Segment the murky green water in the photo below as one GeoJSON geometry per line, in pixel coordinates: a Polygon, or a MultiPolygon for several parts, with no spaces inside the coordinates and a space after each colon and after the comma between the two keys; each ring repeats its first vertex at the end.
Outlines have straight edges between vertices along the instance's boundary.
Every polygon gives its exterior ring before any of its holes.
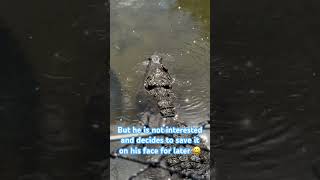
{"type": "MultiPolygon", "coordinates": [[[[115,126],[121,124],[133,124],[139,118],[138,114],[144,112],[144,109],[139,106],[139,102],[143,101],[143,98],[139,99],[137,96],[142,87],[143,77],[146,66],[146,58],[154,53],[158,53],[162,55],[164,59],[164,63],[168,68],[175,80],[173,87],[177,97],[176,104],[178,116],[189,124],[202,122],[209,119],[210,79],[210,0],[183,0],[179,1],[173,0],[115,0],[111,2],[110,14],[111,38],[110,45],[110,64],[112,73],[111,78],[111,133],[114,133],[115,126]]],[[[132,162],[117,160],[111,160],[111,178],[117,179],[126,179],[138,171],[143,165],[136,165],[128,167],[132,162]]],[[[111,143],[111,150],[120,145],[117,143],[111,143]]]]}
{"type": "Polygon", "coordinates": [[[111,43],[110,41],[111,54],[110,65],[112,70],[120,81],[123,103],[111,109],[115,114],[111,118],[115,120],[124,119],[132,119],[137,111],[135,105],[137,100],[136,95],[141,87],[145,65],[146,57],[156,52],[163,54],[165,61],[176,80],[175,86],[178,91],[178,103],[181,109],[187,111],[186,115],[190,118],[199,115],[204,116],[208,116],[209,96],[209,50],[210,52],[208,21],[209,21],[207,1],[182,1],[158,1],[131,0],[133,1],[111,1],[111,43]],[[194,4],[199,4],[199,6],[191,6],[194,4]],[[199,9],[205,9],[201,12],[199,9]]]}

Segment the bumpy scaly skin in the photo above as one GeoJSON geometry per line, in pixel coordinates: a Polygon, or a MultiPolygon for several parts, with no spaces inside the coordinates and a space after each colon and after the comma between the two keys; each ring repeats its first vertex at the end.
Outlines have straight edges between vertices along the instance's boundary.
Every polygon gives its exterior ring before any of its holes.
{"type": "MultiPolygon", "coordinates": [[[[206,150],[205,151],[205,146],[202,144],[198,144],[198,146],[202,147],[202,150],[200,155],[199,156],[191,154],[181,155],[169,155],[165,156],[165,159],[166,163],[173,172],[179,172],[182,174],[197,180],[206,180],[210,178],[210,152],[206,150]]],[[[193,145],[186,145],[186,147],[192,148],[195,146],[193,145]]],[[[183,145],[179,146],[183,148],[183,145]]]]}
{"type": "MultiPolygon", "coordinates": [[[[168,148],[169,147],[183,147],[192,148],[196,146],[199,146],[202,150],[201,149],[201,154],[199,156],[191,154],[181,155],[176,155],[172,154],[170,155],[166,155],[164,159],[170,170],[174,172],[178,172],[195,180],[206,180],[210,179],[210,151],[208,150],[203,142],[199,143],[201,144],[180,145],[174,144],[168,144],[164,145],[168,148]]],[[[174,139],[179,138],[193,138],[198,135],[196,134],[173,134],[172,136],[174,139]]],[[[184,123],[180,121],[181,122],[174,121],[176,122],[168,122],[168,126],[181,127],[187,127],[184,123]]]]}
{"type": "MultiPolygon", "coordinates": [[[[134,175],[129,179],[151,179],[160,180],[164,179],[189,180],[208,180],[210,177],[210,152],[202,142],[199,144],[182,145],[172,144],[164,144],[167,148],[172,147],[184,147],[191,148],[198,146],[202,149],[200,155],[198,156],[190,154],[184,155],[170,154],[172,155],[163,155],[160,157],[155,158],[159,162],[158,166],[150,166],[141,172],[134,175]],[[168,171],[167,171],[160,167],[163,161],[168,171]]],[[[176,114],[173,102],[175,101],[175,96],[172,90],[173,79],[171,77],[166,68],[162,63],[162,59],[159,55],[154,55],[149,58],[149,63],[146,72],[144,82],[145,92],[153,97],[152,99],[155,100],[157,105],[160,110],[160,114],[154,114],[147,112],[144,113],[145,118],[142,118],[143,123],[151,128],[155,128],[163,125],[171,127],[187,127],[186,123],[174,117],[176,114]]],[[[182,134],[167,134],[166,136],[173,138],[192,138],[198,135],[182,134]]],[[[154,145],[146,144],[142,146],[153,148],[163,146],[159,144],[154,145]]],[[[141,159],[149,159],[145,154],[141,159]]]]}
{"type": "Polygon", "coordinates": [[[172,86],[173,80],[168,72],[168,70],[162,63],[162,59],[160,56],[156,55],[152,55],[149,59],[149,63],[147,69],[145,77],[144,86],[147,92],[154,97],[157,102],[158,107],[160,110],[160,112],[163,117],[174,117],[176,112],[175,111],[174,105],[173,103],[175,99],[175,96],[172,90],[172,86]]]}
{"type": "MultiPolygon", "coordinates": [[[[182,127],[187,127],[184,123],[173,118],[169,118],[175,116],[175,111],[173,103],[175,99],[175,96],[172,90],[172,85],[173,81],[165,66],[162,63],[162,59],[159,55],[154,55],[149,58],[149,62],[146,73],[144,84],[145,89],[147,90],[148,94],[152,95],[157,102],[158,107],[160,110],[161,116],[166,118],[165,126],[169,126],[182,127]]],[[[190,154],[186,155],[169,155],[165,156],[166,163],[172,171],[179,172],[184,175],[188,176],[192,175],[192,179],[209,179],[209,151],[204,150],[200,156],[190,154]]],[[[171,136],[175,138],[191,138],[195,135],[175,134],[171,136]]],[[[201,143],[202,144],[197,145],[204,149],[205,145],[201,143]]],[[[195,145],[186,145],[193,149],[194,146],[195,145]]],[[[176,145],[164,145],[168,147],[172,147],[176,145]]]]}

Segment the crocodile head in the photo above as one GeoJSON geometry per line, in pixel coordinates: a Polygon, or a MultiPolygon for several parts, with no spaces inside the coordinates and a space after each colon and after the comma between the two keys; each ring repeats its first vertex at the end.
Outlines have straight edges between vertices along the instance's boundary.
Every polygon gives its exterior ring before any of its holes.
{"type": "Polygon", "coordinates": [[[160,64],[162,64],[162,57],[158,55],[153,55],[147,59],[153,63],[160,64]]]}
{"type": "Polygon", "coordinates": [[[172,90],[172,86],[173,80],[170,75],[167,68],[162,64],[162,57],[158,55],[153,55],[149,58],[149,64],[147,68],[145,78],[144,85],[145,89],[148,93],[148,94],[152,96],[156,102],[162,116],[167,117],[174,117],[175,115],[175,110],[173,102],[175,100],[175,96],[172,90]]]}

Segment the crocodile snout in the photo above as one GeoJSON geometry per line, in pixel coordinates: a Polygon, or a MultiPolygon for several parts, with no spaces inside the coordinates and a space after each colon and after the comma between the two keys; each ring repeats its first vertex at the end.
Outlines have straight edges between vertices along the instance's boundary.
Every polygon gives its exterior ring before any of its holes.
{"type": "Polygon", "coordinates": [[[161,64],[162,62],[162,58],[158,55],[153,55],[149,58],[147,59],[151,61],[154,63],[156,63],[161,64]]]}

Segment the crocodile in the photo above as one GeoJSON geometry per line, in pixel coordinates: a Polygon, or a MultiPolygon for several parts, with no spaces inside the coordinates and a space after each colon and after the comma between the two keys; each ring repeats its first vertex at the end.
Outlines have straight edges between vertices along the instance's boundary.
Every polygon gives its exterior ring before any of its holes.
{"type": "MultiPolygon", "coordinates": [[[[176,98],[172,88],[174,81],[168,70],[163,63],[163,59],[160,55],[154,54],[148,58],[148,64],[144,75],[143,86],[137,95],[139,100],[138,104],[143,112],[140,114],[144,115],[139,119],[143,125],[152,128],[156,128],[162,126],[186,127],[187,125],[177,115],[174,102],[176,98]]],[[[115,158],[117,157],[129,160],[141,162],[150,162],[149,166],[133,175],[130,179],[140,180],[151,179],[159,180],[164,179],[174,179],[178,180],[187,179],[205,180],[210,178],[210,151],[202,142],[199,144],[179,145],[175,144],[156,144],[154,145],[150,144],[138,145],[139,148],[146,147],[154,148],[161,146],[181,148],[191,148],[198,146],[202,149],[202,153],[198,156],[191,154],[180,155],[174,154],[157,156],[159,155],[139,155],[124,157],[116,153],[118,150],[112,152],[111,157],[115,158]]],[[[166,134],[158,136],[177,138],[192,138],[198,135],[178,134],[166,134]]]]}
{"type": "Polygon", "coordinates": [[[167,68],[163,65],[162,61],[162,57],[158,55],[152,55],[149,59],[148,57],[149,62],[147,68],[145,76],[144,85],[145,90],[147,91],[149,95],[153,96],[156,101],[162,117],[174,117],[176,114],[174,104],[175,96],[172,90],[173,79],[170,75],[167,68]]]}
{"type": "MultiPolygon", "coordinates": [[[[153,124],[158,124],[154,121],[159,121],[164,122],[164,124],[158,123],[160,125],[180,127],[186,127],[187,125],[181,120],[177,119],[174,103],[175,95],[172,89],[173,79],[170,75],[167,68],[163,65],[162,61],[162,57],[158,55],[153,55],[147,60],[149,60],[144,79],[144,87],[147,93],[148,94],[153,97],[160,111],[161,117],[157,116],[157,118],[151,118],[147,121],[147,125],[153,124]]],[[[203,149],[203,153],[199,156],[191,154],[185,155],[168,155],[164,156],[165,163],[171,172],[178,172],[183,175],[193,179],[208,179],[210,175],[209,176],[210,162],[209,158],[210,156],[210,152],[203,143],[197,144],[203,149]]],[[[168,135],[175,138],[180,138],[182,137],[187,138],[192,138],[197,135],[173,134],[175,135],[168,135]]],[[[185,145],[164,145],[170,147],[185,147],[185,145]]],[[[186,145],[190,148],[194,147],[196,145],[186,145]]],[[[180,177],[175,177],[176,180],[180,177]]]]}

